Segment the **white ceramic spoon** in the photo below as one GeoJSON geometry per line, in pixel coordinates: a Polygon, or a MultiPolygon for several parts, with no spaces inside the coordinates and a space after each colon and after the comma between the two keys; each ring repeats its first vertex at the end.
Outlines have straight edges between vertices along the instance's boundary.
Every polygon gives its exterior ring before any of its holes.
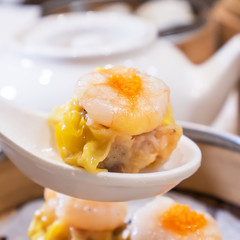
{"type": "Polygon", "coordinates": [[[159,194],[165,193],[175,186],[184,179],[190,176],[199,168],[201,159],[201,153],[196,144],[184,136],[181,139],[176,150],[173,153],[165,165],[158,169],[152,169],[148,172],[136,174],[126,174],[120,173],[102,172],[98,174],[92,174],[82,169],[65,164],[61,159],[55,148],[53,133],[47,122],[46,117],[36,112],[29,112],[16,106],[10,102],[0,98],[0,143],[2,148],[5,153],[24,174],[37,183],[43,186],[75,197],[99,201],[124,201],[150,197],[159,194]]]}

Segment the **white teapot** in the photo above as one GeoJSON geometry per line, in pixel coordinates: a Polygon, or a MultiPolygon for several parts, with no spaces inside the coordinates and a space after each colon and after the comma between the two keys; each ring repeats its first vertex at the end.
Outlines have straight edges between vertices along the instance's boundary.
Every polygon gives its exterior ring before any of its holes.
{"type": "Polygon", "coordinates": [[[210,59],[203,64],[195,65],[188,60],[181,51],[168,41],[157,38],[157,31],[152,25],[136,17],[129,15],[121,15],[114,13],[89,13],[56,15],[45,18],[32,28],[18,35],[14,42],[14,48],[6,49],[0,56],[0,72],[1,76],[0,87],[0,96],[12,100],[19,104],[32,109],[49,112],[55,107],[64,103],[73,97],[73,92],[75,83],[81,75],[93,70],[98,66],[107,67],[113,65],[121,65],[138,68],[139,70],[158,77],[167,83],[170,88],[173,108],[176,119],[209,124],[215,117],[230,91],[237,81],[240,73],[240,34],[232,39],[210,59]]]}

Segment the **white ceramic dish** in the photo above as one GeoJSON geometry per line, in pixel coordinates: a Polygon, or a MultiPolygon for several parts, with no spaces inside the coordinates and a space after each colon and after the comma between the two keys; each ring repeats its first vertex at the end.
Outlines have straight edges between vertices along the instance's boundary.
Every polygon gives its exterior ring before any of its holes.
{"type": "Polygon", "coordinates": [[[52,130],[48,124],[46,117],[35,113],[28,112],[0,99],[0,112],[4,114],[0,119],[0,143],[4,152],[24,174],[37,183],[43,186],[65,194],[80,198],[99,201],[124,201],[150,197],[158,194],[162,194],[168,191],[184,179],[189,177],[199,168],[201,160],[201,153],[196,144],[186,137],[183,136],[179,142],[177,147],[168,160],[161,168],[157,167],[151,169],[147,169],[144,173],[134,174],[130,174],[103,172],[96,174],[92,174],[82,169],[65,164],[61,159],[59,154],[55,148],[54,137],[52,130]]]}
{"type": "Polygon", "coordinates": [[[99,57],[122,53],[141,48],[147,45],[155,40],[157,35],[157,30],[153,25],[143,20],[132,15],[113,13],[104,13],[88,12],[81,14],[77,13],[73,14],[63,14],[46,17],[41,21],[28,30],[17,35],[13,43],[17,50],[30,55],[59,58],[76,58],[99,57]]]}
{"type": "Polygon", "coordinates": [[[73,167],[61,162],[60,157],[57,162],[49,157],[43,161],[39,158],[33,155],[31,157],[26,151],[25,153],[10,141],[1,136],[1,144],[5,153],[24,174],[38,184],[75,197],[97,201],[126,201],[151,197],[160,194],[164,194],[174,187],[182,181],[190,176],[199,168],[201,155],[199,149],[188,138],[184,137],[180,141],[179,146],[171,156],[167,163],[160,169],[153,169],[158,172],[133,174],[109,173],[104,172],[94,175],[76,167],[73,167]],[[180,166],[174,167],[177,162],[181,162],[180,166]]]}
{"type": "MultiPolygon", "coordinates": [[[[17,33],[21,33],[23,29],[27,29],[29,27],[34,23],[38,21],[41,14],[41,11],[40,6],[34,5],[27,5],[23,6],[19,4],[3,4],[3,1],[1,1],[0,8],[0,29],[1,33],[0,44],[0,49],[1,49],[7,46],[17,33]]],[[[7,2],[9,1],[4,1],[7,2]]]]}

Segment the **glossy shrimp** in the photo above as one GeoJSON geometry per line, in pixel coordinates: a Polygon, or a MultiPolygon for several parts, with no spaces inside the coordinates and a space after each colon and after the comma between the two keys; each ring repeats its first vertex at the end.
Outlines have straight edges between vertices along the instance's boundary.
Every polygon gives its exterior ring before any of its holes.
{"type": "Polygon", "coordinates": [[[79,102],[80,106],[84,108],[91,119],[95,122],[120,132],[130,135],[136,135],[151,131],[161,125],[166,114],[169,104],[169,89],[163,82],[156,78],[140,72],[133,68],[115,67],[116,68],[107,69],[101,68],[80,78],[76,86],[75,93],[75,97],[79,102]]]}
{"type": "Polygon", "coordinates": [[[144,240],[148,239],[155,240],[162,240],[160,239],[169,240],[220,240],[222,239],[220,230],[215,220],[207,213],[202,213],[190,210],[188,206],[179,204],[173,200],[169,198],[165,197],[158,197],[151,202],[150,202],[145,206],[138,210],[134,215],[132,220],[131,229],[131,240],[144,240]]]}
{"type": "Polygon", "coordinates": [[[58,201],[56,205],[55,212],[57,219],[61,220],[64,224],[81,230],[96,231],[114,230],[115,229],[123,224],[126,216],[127,210],[127,205],[124,203],[101,202],[97,202],[79,199],[70,197],[53,191],[49,189],[45,191],[46,201],[49,202],[49,198],[56,197],[58,201]]]}

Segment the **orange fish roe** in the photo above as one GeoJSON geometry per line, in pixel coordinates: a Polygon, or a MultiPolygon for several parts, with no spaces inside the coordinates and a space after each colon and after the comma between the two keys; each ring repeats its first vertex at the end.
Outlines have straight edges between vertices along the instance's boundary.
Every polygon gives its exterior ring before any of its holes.
{"type": "Polygon", "coordinates": [[[189,206],[179,204],[175,204],[162,215],[160,219],[164,228],[172,231],[183,236],[184,235],[195,232],[200,229],[207,225],[207,221],[203,214],[199,214],[195,211],[194,210],[190,210],[189,206]]]}
{"type": "Polygon", "coordinates": [[[132,74],[130,75],[125,76],[121,74],[112,74],[108,79],[108,84],[112,87],[116,89],[122,94],[128,97],[128,98],[132,98],[138,95],[140,92],[142,88],[142,80],[139,76],[134,73],[130,73],[132,74]]]}
{"type": "Polygon", "coordinates": [[[132,68],[120,67],[119,65],[118,67],[108,68],[99,67],[95,69],[97,72],[104,73],[107,79],[107,80],[106,84],[117,90],[119,93],[125,96],[130,100],[136,100],[136,98],[140,93],[142,89],[142,80],[140,76],[138,75],[138,71],[132,68]]]}

